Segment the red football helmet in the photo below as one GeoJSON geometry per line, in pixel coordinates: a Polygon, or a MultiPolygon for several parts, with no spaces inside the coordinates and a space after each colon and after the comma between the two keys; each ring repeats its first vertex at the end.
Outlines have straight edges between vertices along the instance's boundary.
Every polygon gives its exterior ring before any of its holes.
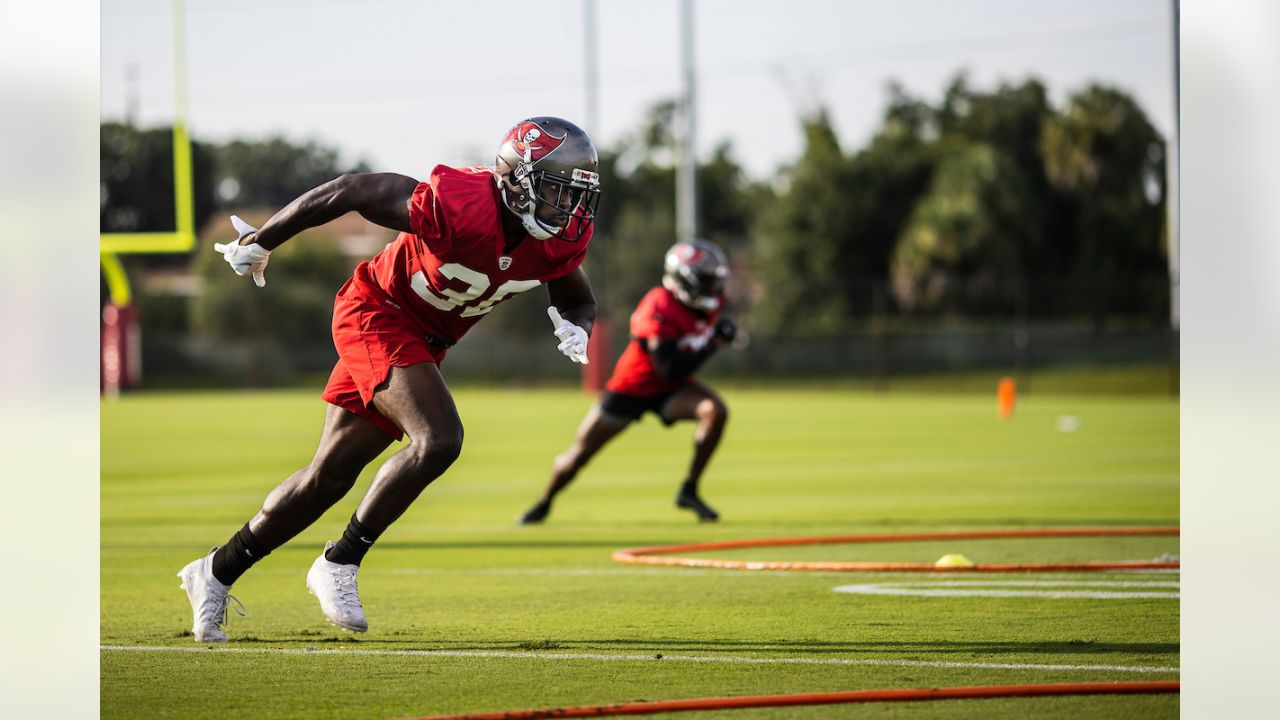
{"type": "Polygon", "coordinates": [[[706,240],[696,239],[688,242],[678,242],[665,253],[663,286],[685,305],[695,309],[707,312],[718,309],[722,303],[725,286],[730,273],[726,256],[718,246],[706,240]]]}
{"type": "Polygon", "coordinates": [[[520,122],[511,128],[499,147],[495,164],[495,177],[505,206],[518,216],[527,232],[540,241],[555,237],[572,242],[580,240],[587,232],[593,222],[599,194],[598,155],[586,133],[571,122],[555,117],[533,117],[520,122]],[[551,207],[554,213],[554,220],[548,223],[537,216],[539,207],[551,207]]]}

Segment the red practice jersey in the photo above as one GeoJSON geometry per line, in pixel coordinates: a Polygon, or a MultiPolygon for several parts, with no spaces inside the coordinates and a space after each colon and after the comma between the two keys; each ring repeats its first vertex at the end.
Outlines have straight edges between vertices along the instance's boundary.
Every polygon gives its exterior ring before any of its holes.
{"type": "Polygon", "coordinates": [[[505,299],[571,273],[585,258],[593,227],[578,241],[572,243],[553,238],[541,242],[527,236],[508,254],[503,253],[507,241],[502,222],[502,206],[492,167],[451,168],[440,164],[433,169],[428,180],[417,185],[409,205],[412,233],[403,233],[370,261],[359,264],[351,280],[364,295],[379,298],[407,316],[422,333],[456,342],[482,317],[505,299]]]}
{"type": "Polygon", "coordinates": [[[633,339],[617,362],[612,376],[605,387],[608,391],[628,395],[644,397],[669,393],[687,382],[691,378],[683,378],[671,383],[663,381],[655,368],[652,357],[641,345],[649,338],[676,340],[681,350],[692,352],[700,350],[712,341],[716,322],[720,314],[719,310],[706,313],[696,311],[681,303],[669,290],[659,286],[651,289],[641,300],[630,319],[630,334],[633,339]]]}

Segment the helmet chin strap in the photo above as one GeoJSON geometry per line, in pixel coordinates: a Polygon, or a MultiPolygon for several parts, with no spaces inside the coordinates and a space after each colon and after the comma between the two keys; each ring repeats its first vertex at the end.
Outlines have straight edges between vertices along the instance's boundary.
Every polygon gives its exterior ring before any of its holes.
{"type": "Polygon", "coordinates": [[[538,240],[546,240],[554,237],[554,233],[548,232],[531,212],[525,211],[520,216],[524,229],[534,238],[538,240]]]}

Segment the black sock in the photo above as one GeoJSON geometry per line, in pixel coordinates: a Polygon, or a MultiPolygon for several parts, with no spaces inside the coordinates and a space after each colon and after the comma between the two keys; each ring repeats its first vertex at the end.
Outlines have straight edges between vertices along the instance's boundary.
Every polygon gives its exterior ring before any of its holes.
{"type": "Polygon", "coordinates": [[[230,586],[254,564],[269,554],[270,550],[266,549],[255,539],[250,530],[250,526],[247,522],[228,542],[216,550],[212,559],[212,573],[217,580],[225,585],[230,586]]]}
{"type": "Polygon", "coordinates": [[[380,533],[373,532],[359,521],[354,513],[341,538],[325,554],[326,559],[333,563],[359,565],[367,551],[377,539],[380,533]]]}
{"type": "Polygon", "coordinates": [[[679,491],[679,495],[688,495],[697,496],[697,483],[690,480],[685,480],[682,484],[679,491]]]}

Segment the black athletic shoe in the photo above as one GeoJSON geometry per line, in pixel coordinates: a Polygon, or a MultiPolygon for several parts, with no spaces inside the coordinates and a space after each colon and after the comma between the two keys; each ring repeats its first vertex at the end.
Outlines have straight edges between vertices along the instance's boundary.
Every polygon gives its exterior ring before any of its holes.
{"type": "Polygon", "coordinates": [[[551,504],[545,501],[540,501],[523,514],[519,520],[519,524],[523,525],[540,524],[545,520],[549,513],[551,504]]]}
{"type": "Polygon", "coordinates": [[[701,521],[706,522],[713,522],[719,519],[719,514],[700,499],[695,493],[682,491],[677,496],[675,505],[679,508],[691,510],[696,513],[701,521]]]}

